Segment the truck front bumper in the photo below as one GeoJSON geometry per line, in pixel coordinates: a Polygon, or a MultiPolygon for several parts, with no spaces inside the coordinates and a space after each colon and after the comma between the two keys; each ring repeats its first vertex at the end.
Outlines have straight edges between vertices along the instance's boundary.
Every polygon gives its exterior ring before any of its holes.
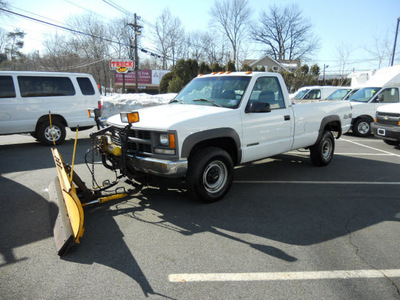
{"type": "Polygon", "coordinates": [[[371,131],[376,137],[381,138],[386,140],[399,141],[400,141],[400,126],[383,125],[378,123],[371,123],[371,131]]]}
{"type": "Polygon", "coordinates": [[[160,159],[152,158],[148,157],[132,156],[128,154],[127,157],[129,166],[133,168],[137,172],[159,176],[165,177],[176,178],[183,177],[186,175],[188,163],[187,160],[172,161],[160,159]]]}

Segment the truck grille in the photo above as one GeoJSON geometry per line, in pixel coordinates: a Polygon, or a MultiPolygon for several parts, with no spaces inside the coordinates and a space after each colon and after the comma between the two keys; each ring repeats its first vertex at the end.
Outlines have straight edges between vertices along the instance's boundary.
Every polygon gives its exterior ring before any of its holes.
{"type": "Polygon", "coordinates": [[[384,113],[378,112],[376,116],[377,120],[377,123],[385,125],[392,125],[396,126],[399,124],[400,118],[400,114],[394,113],[384,113]]]}
{"type": "MultiPolygon", "coordinates": [[[[144,156],[148,156],[152,154],[152,149],[151,132],[149,131],[138,130],[130,129],[128,131],[127,154],[139,154],[144,156]]],[[[114,135],[112,135],[112,142],[121,147],[125,140],[125,130],[117,128],[114,128],[114,135]]]]}

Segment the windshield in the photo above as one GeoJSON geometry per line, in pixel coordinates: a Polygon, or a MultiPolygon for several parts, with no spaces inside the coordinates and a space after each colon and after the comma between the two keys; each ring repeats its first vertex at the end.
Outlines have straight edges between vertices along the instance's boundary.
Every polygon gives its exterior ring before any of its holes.
{"type": "Polygon", "coordinates": [[[171,102],[178,102],[184,104],[205,105],[232,108],[237,108],[239,105],[251,77],[243,76],[218,76],[214,77],[199,77],[194,79],[186,86],[180,92],[171,102]]]}
{"type": "Polygon", "coordinates": [[[343,99],[344,100],[349,100],[349,98],[355,94],[359,89],[352,89],[354,90],[350,90],[352,91],[348,93],[343,99]]]}
{"type": "Polygon", "coordinates": [[[302,99],[305,94],[309,91],[310,91],[310,89],[307,89],[303,90],[297,93],[294,97],[296,99],[302,99]]]}
{"type": "Polygon", "coordinates": [[[340,89],[338,90],[337,90],[327,97],[326,100],[340,100],[344,99],[347,94],[352,90],[350,89],[340,89]]]}
{"type": "Polygon", "coordinates": [[[350,101],[362,102],[365,103],[369,102],[376,94],[381,88],[375,87],[368,87],[370,88],[365,88],[361,89],[354,94],[354,95],[349,98],[350,101]]]}

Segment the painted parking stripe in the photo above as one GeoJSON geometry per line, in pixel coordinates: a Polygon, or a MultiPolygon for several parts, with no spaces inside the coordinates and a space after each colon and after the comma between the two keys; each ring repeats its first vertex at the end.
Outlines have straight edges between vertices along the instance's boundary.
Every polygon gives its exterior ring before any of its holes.
{"type": "Polygon", "coordinates": [[[256,273],[211,273],[177,274],[170,274],[168,278],[170,282],[182,283],[187,282],[215,282],[238,281],[276,281],[299,280],[310,280],[333,279],[369,278],[375,278],[400,277],[400,269],[383,269],[381,270],[348,270],[326,271],[304,272],[278,272],[256,273]]]}
{"type": "Polygon", "coordinates": [[[343,139],[342,137],[341,141],[343,141],[351,143],[356,145],[359,146],[373,150],[379,152],[387,154],[393,156],[400,157],[400,155],[392,153],[388,151],[383,150],[373,147],[365,145],[361,143],[356,142],[351,140],[343,139]]]}
{"type": "Polygon", "coordinates": [[[247,181],[237,180],[233,182],[235,183],[242,184],[313,184],[342,185],[400,185],[400,182],[381,182],[359,181],[277,181],[259,180],[247,181]]]}

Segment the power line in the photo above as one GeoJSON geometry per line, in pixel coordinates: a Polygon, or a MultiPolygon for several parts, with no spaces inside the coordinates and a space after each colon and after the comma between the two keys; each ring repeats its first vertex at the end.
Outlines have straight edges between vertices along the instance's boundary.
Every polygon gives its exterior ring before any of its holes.
{"type": "MultiPolygon", "coordinates": [[[[77,30],[63,26],[55,24],[35,18],[25,15],[12,11],[2,8],[0,8],[0,10],[1,10],[8,13],[40,23],[50,26],[54,27],[71,32],[91,37],[100,39],[100,40],[120,45],[128,47],[126,44],[116,41],[103,37],[91,34],[77,30]]],[[[147,53],[152,56],[160,58],[163,58],[163,56],[159,54],[155,53],[155,51],[153,50],[149,50],[142,48],[138,49],[143,53],[147,53]]],[[[172,60],[169,56],[165,56],[166,59],[171,60],[172,60]]]]}
{"type": "Polygon", "coordinates": [[[102,18],[104,18],[109,20],[111,20],[106,17],[98,13],[94,12],[94,11],[79,5],[73,2],[68,0],[63,0],[68,3],[69,3],[69,4],[79,8],[82,10],[86,11],[90,13],[92,13],[102,18]]]}
{"type": "Polygon", "coordinates": [[[115,9],[123,13],[128,15],[132,13],[120,6],[115,3],[111,0],[103,0],[103,2],[109,5],[115,9]]]}

